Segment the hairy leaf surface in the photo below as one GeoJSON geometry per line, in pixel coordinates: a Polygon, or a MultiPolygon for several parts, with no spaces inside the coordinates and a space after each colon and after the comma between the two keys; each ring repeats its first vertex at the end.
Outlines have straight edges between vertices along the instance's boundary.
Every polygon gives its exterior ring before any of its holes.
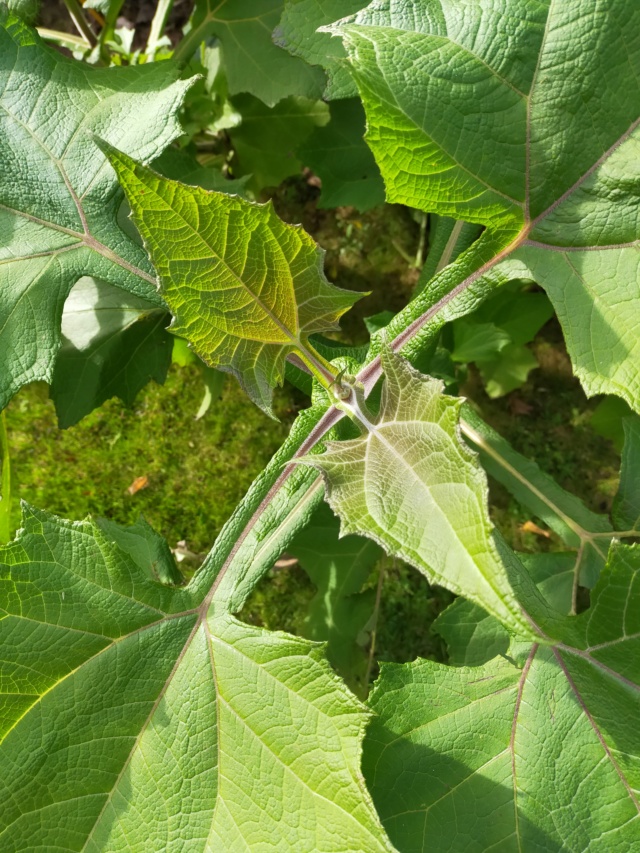
{"type": "Polygon", "coordinates": [[[383,350],[382,362],[386,378],[379,416],[372,424],[363,414],[366,430],[359,439],[328,443],[326,453],[303,460],[322,472],[327,481],[327,500],[342,520],[342,533],[360,533],[374,539],[387,550],[421,569],[431,582],[438,583],[480,605],[515,630],[530,633],[515,596],[488,517],[486,478],[476,459],[460,439],[457,425],[461,400],[443,395],[441,382],[419,374],[403,358],[383,350]]]}
{"type": "Polygon", "coordinates": [[[640,710],[640,673],[639,662],[640,548],[614,545],[606,570],[594,592],[591,610],[565,621],[565,643],[511,647],[512,660],[499,657],[482,667],[452,668],[422,660],[404,665],[385,664],[370,702],[376,715],[365,740],[364,769],[381,817],[398,851],[483,850],[525,851],[634,849],[640,825],[640,740],[635,722],[640,710]]]}
{"type": "Polygon", "coordinates": [[[187,588],[166,587],[156,579],[174,575],[167,546],[147,528],[120,529],[112,524],[70,523],[26,507],[21,535],[2,551],[0,583],[2,602],[2,684],[0,728],[2,762],[0,836],[2,850],[48,849],[121,850],[144,849],[236,850],[241,849],[302,850],[390,850],[359,778],[360,741],[366,719],[365,711],[333,674],[318,644],[240,624],[206,589],[214,579],[211,569],[187,588]]]}
{"type": "Polygon", "coordinates": [[[190,341],[197,353],[210,365],[235,374],[255,402],[269,412],[273,387],[282,382],[285,360],[292,352],[309,359],[308,335],[337,328],[337,320],[361,295],[329,285],[322,270],[323,253],[301,227],[287,225],[278,218],[271,203],[263,205],[167,180],[112,148],[108,154],[130,203],[135,221],[157,270],[163,294],[176,319],[171,330],[190,341]]]}
{"type": "Polygon", "coordinates": [[[3,236],[0,261],[0,407],[4,407],[18,387],[35,380],[51,381],[55,357],[60,345],[60,326],[63,304],[73,285],[85,274],[101,278],[161,307],[150,265],[143,248],[120,229],[116,219],[123,195],[101,152],[96,147],[88,133],[95,132],[141,158],[152,159],[181,132],[176,116],[189,82],[176,81],[177,71],[171,62],[124,68],[102,69],[69,60],[42,43],[37,35],[0,7],[0,231],[3,236]]]}
{"type": "Polygon", "coordinates": [[[616,393],[640,409],[640,340],[637,309],[639,265],[638,168],[639,101],[631,81],[640,78],[640,6],[633,0],[594,4],[586,0],[526,2],[483,0],[471,6],[444,0],[414,4],[381,0],[332,29],[342,36],[367,113],[369,129],[367,139],[381,168],[389,200],[486,226],[493,234],[490,252],[477,253],[475,269],[506,263],[505,271],[531,277],[545,288],[561,321],[574,368],[588,394],[616,393]]]}

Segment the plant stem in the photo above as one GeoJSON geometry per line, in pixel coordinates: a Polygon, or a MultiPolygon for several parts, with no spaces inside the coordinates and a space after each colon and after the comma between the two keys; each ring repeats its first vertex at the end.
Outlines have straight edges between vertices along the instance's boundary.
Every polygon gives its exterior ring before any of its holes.
{"type": "Polygon", "coordinates": [[[212,17],[206,16],[200,24],[189,31],[178,44],[173,54],[173,58],[178,65],[185,64],[190,60],[200,44],[204,39],[212,21],[212,17]]]}
{"type": "Polygon", "coordinates": [[[85,51],[91,48],[91,44],[82,37],[71,34],[45,28],[38,27],[37,32],[44,40],[68,49],[72,51],[85,51]]]}
{"type": "Polygon", "coordinates": [[[174,0],[159,0],[152,22],[150,31],[145,51],[149,59],[153,59],[158,46],[158,43],[164,31],[168,17],[173,5],[174,0]]]}
{"type": "Polygon", "coordinates": [[[1,487],[0,516],[0,543],[4,544],[10,541],[11,537],[11,472],[10,455],[6,422],[5,411],[0,412],[0,455],[2,470],[1,487]]]}
{"type": "Polygon", "coordinates": [[[71,18],[79,32],[91,47],[96,43],[96,37],[89,25],[85,17],[81,6],[77,0],[63,0],[71,18]]]}
{"type": "Polygon", "coordinates": [[[322,357],[318,352],[308,345],[300,344],[296,351],[296,355],[306,366],[321,385],[327,390],[331,390],[336,383],[338,377],[338,373],[331,363],[322,357]]]}

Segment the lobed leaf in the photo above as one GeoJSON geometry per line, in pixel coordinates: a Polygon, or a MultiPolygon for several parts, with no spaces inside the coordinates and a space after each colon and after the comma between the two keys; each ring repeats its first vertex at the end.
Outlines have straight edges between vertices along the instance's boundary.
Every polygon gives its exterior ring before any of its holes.
{"type": "Polygon", "coordinates": [[[116,219],[123,195],[103,156],[88,136],[93,131],[143,159],[153,159],[181,132],[176,116],[191,81],[177,81],[178,69],[170,62],[123,68],[103,69],[75,62],[43,44],[39,37],[0,5],[0,229],[4,238],[0,253],[0,359],[4,367],[0,381],[0,407],[4,407],[20,386],[35,380],[51,381],[55,358],[61,343],[60,325],[64,302],[75,283],[83,276],[93,276],[114,284],[162,309],[163,303],[156,291],[152,270],[143,248],[120,229],[116,219]]]}
{"type": "Polygon", "coordinates": [[[332,31],[342,36],[367,113],[369,143],[380,166],[390,200],[487,227],[492,232],[491,251],[475,254],[475,268],[482,273],[491,267],[538,281],[547,291],[562,324],[574,368],[588,394],[614,393],[640,409],[640,340],[635,306],[640,258],[638,206],[638,100],[628,82],[640,76],[640,9],[634,0],[619,0],[597,7],[585,0],[564,3],[484,0],[467,7],[449,0],[432,0],[418,5],[379,0],[351,18],[333,26],[332,31]]]}
{"type": "Polygon", "coordinates": [[[567,642],[511,648],[512,660],[500,656],[484,666],[452,668],[422,660],[403,665],[384,664],[370,704],[376,713],[365,740],[364,770],[381,817],[398,851],[452,850],[632,850],[637,840],[640,817],[640,741],[634,721],[640,709],[640,672],[637,662],[640,548],[617,545],[611,551],[609,563],[593,595],[592,609],[580,616],[566,619],[557,635],[566,634],[567,642]]]}
{"type": "Polygon", "coordinates": [[[141,525],[123,531],[112,524],[70,523],[27,507],[18,539],[3,550],[0,559],[2,666],[0,745],[4,771],[0,786],[0,841],[3,850],[48,849],[118,850],[147,849],[249,849],[341,851],[345,849],[390,850],[359,776],[360,745],[367,714],[332,672],[318,644],[244,625],[230,616],[223,600],[207,590],[214,578],[213,564],[187,588],[169,587],[156,579],[176,576],[166,544],[141,525]]]}
{"type": "Polygon", "coordinates": [[[373,423],[360,411],[356,417],[367,429],[360,438],[328,443],[326,453],[302,460],[322,472],[327,484],[327,501],[342,520],[342,532],[367,535],[391,553],[419,568],[429,579],[478,604],[514,630],[530,635],[530,628],[517,601],[509,575],[513,568],[504,564],[488,515],[486,478],[475,457],[460,440],[457,424],[461,400],[443,395],[441,382],[419,374],[403,359],[388,350],[381,355],[386,378],[379,415],[373,423]]]}
{"type": "Polygon", "coordinates": [[[270,413],[272,388],[282,382],[285,360],[292,352],[315,364],[308,342],[310,334],[336,329],[338,319],[362,294],[338,289],[327,282],[322,269],[323,254],[302,228],[283,223],[275,214],[272,204],[259,205],[241,199],[168,180],[110,147],[105,147],[131,205],[133,218],[143,238],[159,276],[162,292],[175,318],[172,331],[187,339],[207,364],[235,374],[253,401],[270,413]]]}

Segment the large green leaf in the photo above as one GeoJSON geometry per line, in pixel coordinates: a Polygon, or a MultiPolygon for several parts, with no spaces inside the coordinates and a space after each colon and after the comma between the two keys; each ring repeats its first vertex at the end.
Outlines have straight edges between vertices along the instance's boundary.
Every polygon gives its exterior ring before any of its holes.
{"type": "Polygon", "coordinates": [[[0,408],[22,384],[37,380],[51,381],[55,357],[60,345],[60,323],[64,302],[74,283],[85,274],[101,278],[161,307],[152,269],[142,247],[119,228],[116,219],[123,196],[111,171],[89,135],[93,131],[142,158],[153,158],[181,132],[176,116],[189,82],[176,81],[177,71],[170,62],[125,68],[103,69],[74,62],[42,44],[37,35],[0,7],[0,231],[3,236],[0,258],[0,408]]]}
{"type": "Polygon", "coordinates": [[[0,555],[2,666],[0,738],[3,772],[0,784],[0,844],[5,851],[48,849],[97,851],[150,849],[229,850],[390,850],[359,776],[360,743],[367,714],[331,671],[319,644],[247,626],[234,619],[214,591],[206,592],[216,576],[214,562],[187,588],[165,586],[156,579],[176,575],[166,543],[142,526],[123,530],[111,524],[71,523],[26,507],[21,534],[0,555]]]}
{"type": "Polygon", "coordinates": [[[480,272],[500,264],[507,275],[532,277],[545,288],[561,321],[574,368],[588,394],[616,393],[640,409],[640,343],[637,320],[640,221],[638,211],[638,97],[629,82],[640,77],[640,6],[633,0],[619,0],[595,5],[590,1],[480,0],[472,5],[440,0],[408,5],[381,0],[332,29],[343,38],[368,117],[368,141],[382,170],[389,200],[486,226],[493,235],[475,257],[480,272]]]}
{"type": "Polygon", "coordinates": [[[175,317],[172,330],[189,341],[206,363],[235,374],[256,403],[270,412],[272,388],[282,381],[286,356],[293,353],[314,363],[316,358],[309,349],[308,338],[311,334],[337,328],[337,319],[362,295],[338,289],[327,282],[322,269],[323,253],[301,227],[287,225],[276,216],[272,204],[258,205],[233,196],[210,192],[167,180],[114,149],[109,149],[109,158],[117,172],[133,212],[133,217],[157,270],[163,294],[175,317]]]}
{"type": "Polygon", "coordinates": [[[116,396],[127,405],[132,405],[140,389],[152,379],[159,383],[164,382],[171,360],[173,340],[166,330],[170,317],[166,310],[99,280],[87,277],[81,279],[73,288],[65,304],[62,319],[62,345],[57,358],[51,388],[51,395],[54,400],[59,424],[63,428],[71,426],[111,397],[116,396]]]}
{"type": "Polygon", "coordinates": [[[566,642],[511,648],[512,659],[498,658],[482,667],[452,668],[422,660],[406,665],[385,664],[370,702],[376,714],[365,739],[364,770],[382,820],[399,852],[499,849],[503,851],[635,850],[640,829],[640,738],[636,722],[640,709],[640,584],[640,548],[614,546],[606,570],[594,592],[592,608],[580,616],[567,619],[559,634],[566,642]]]}
{"type": "Polygon", "coordinates": [[[315,99],[321,96],[325,84],[322,71],[291,55],[274,44],[271,35],[282,13],[284,0],[197,0],[190,23],[190,30],[178,48],[177,55],[187,60],[204,40],[215,34],[222,46],[230,94],[249,92],[271,106],[291,94],[315,99]]]}
{"type": "Polygon", "coordinates": [[[475,457],[461,441],[457,430],[461,400],[443,395],[441,382],[418,373],[403,359],[387,350],[382,355],[385,380],[379,416],[372,422],[369,415],[359,410],[358,419],[366,428],[358,439],[328,443],[326,453],[303,460],[322,472],[327,482],[327,501],[342,520],[342,532],[367,535],[386,549],[422,570],[429,579],[478,604],[516,631],[531,632],[512,589],[510,573],[519,569],[505,563],[488,516],[486,478],[475,457]]]}

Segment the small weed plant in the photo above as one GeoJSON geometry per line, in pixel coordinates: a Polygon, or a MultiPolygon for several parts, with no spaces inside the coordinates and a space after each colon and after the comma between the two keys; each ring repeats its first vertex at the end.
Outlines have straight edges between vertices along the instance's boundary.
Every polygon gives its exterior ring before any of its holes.
{"type": "Polygon", "coordinates": [[[104,520],[67,521],[27,504],[12,542],[9,444],[4,430],[0,570],[0,848],[4,851],[213,851],[374,853],[378,851],[630,851],[640,849],[640,221],[640,6],[636,0],[327,0],[196,0],[183,38],[175,38],[171,0],[159,0],[146,40],[122,26],[123,0],[68,1],[78,35],[32,27],[35,3],[0,4],[0,406],[33,380],[49,382],[61,426],[70,426],[114,395],[129,403],[150,378],[162,383],[173,354],[201,362],[209,402],[216,399],[223,373],[231,373],[266,416],[272,415],[272,390],[286,379],[310,396],[282,446],[239,503],[199,570],[186,583],[166,542],[143,521],[126,528],[104,520]],[[461,369],[473,361],[490,396],[518,388],[536,362],[527,344],[555,311],[574,370],[587,395],[614,395],[625,403],[622,471],[611,515],[597,514],[508,444],[457,393],[461,369]],[[389,201],[414,209],[426,261],[407,307],[368,318],[369,343],[351,347],[338,337],[339,320],[361,296],[325,279],[322,252],[303,228],[285,223],[260,194],[307,167],[321,182],[320,206],[365,209],[389,201]],[[367,582],[374,567],[405,561],[453,596],[434,625],[449,650],[447,662],[380,663],[362,649],[383,589],[367,582]],[[241,613],[253,590],[285,552],[303,566],[318,588],[300,637],[247,625],[241,613]],[[487,473],[500,482],[563,547],[543,554],[516,553],[489,517],[487,473]]]}

